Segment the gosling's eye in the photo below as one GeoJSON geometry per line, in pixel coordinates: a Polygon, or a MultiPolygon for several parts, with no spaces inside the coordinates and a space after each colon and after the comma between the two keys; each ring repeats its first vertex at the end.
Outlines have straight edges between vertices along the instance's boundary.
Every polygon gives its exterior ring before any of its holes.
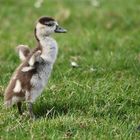
{"type": "Polygon", "coordinates": [[[46,25],[50,27],[54,26],[54,23],[46,23],[46,25]]]}

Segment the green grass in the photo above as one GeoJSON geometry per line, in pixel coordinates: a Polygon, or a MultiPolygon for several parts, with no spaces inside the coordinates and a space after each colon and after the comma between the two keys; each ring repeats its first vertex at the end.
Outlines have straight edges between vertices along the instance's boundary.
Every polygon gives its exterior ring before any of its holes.
{"type": "MultiPolygon", "coordinates": [[[[45,140],[43,139],[52,140],[70,139],[81,140],[140,140],[140,133],[136,129],[140,122],[140,0],[99,0],[99,4],[97,7],[91,4],[93,0],[44,0],[40,8],[35,8],[34,6],[35,0],[1,0],[0,9],[0,139],[5,140],[45,140]],[[34,109],[35,113],[38,118],[36,121],[31,121],[28,116],[19,117],[16,106],[6,111],[3,107],[3,94],[12,73],[19,64],[19,59],[14,50],[18,44],[27,44],[31,47],[34,47],[36,43],[33,34],[35,22],[41,15],[49,15],[57,18],[60,24],[70,31],[66,34],[54,35],[59,45],[59,53],[58,58],[48,85],[41,96],[37,100],[34,105],[34,109]],[[70,65],[70,61],[75,61],[79,64],[79,68],[72,68],[70,65]]],[[[24,107],[26,111],[26,106],[24,103],[24,107]]]]}

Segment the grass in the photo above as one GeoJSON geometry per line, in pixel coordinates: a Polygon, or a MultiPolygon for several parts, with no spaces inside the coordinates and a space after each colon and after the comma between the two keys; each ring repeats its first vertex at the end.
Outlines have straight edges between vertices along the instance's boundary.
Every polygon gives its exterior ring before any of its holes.
{"type": "MultiPolygon", "coordinates": [[[[94,0],[44,0],[40,8],[35,8],[34,4],[35,0],[14,1],[8,0],[1,0],[0,9],[0,19],[1,23],[0,30],[0,88],[0,139],[5,140],[18,140],[22,139],[29,140],[45,139],[50,140],[72,139],[79,140],[140,140],[140,133],[136,129],[140,122],[140,34],[140,15],[140,4],[139,0],[97,0],[97,5],[94,0]],[[33,34],[35,23],[38,17],[44,15],[49,15],[57,18],[60,24],[69,30],[68,34],[54,35],[59,45],[59,53],[58,58],[48,85],[41,96],[34,104],[34,109],[35,113],[38,118],[36,121],[32,121],[26,116],[21,117],[18,115],[16,106],[6,111],[3,107],[3,94],[12,73],[19,64],[19,59],[14,50],[18,44],[27,44],[32,47],[36,44],[33,34]],[[72,60],[79,64],[79,68],[73,68],[69,65],[72,60]]],[[[24,103],[24,107],[26,111],[26,106],[24,103]]]]}

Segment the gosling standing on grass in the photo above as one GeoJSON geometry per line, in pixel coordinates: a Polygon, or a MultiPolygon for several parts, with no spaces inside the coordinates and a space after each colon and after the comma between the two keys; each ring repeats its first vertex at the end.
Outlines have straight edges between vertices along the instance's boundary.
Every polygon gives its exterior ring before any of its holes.
{"type": "Polygon", "coordinates": [[[47,83],[53,67],[53,65],[56,59],[57,55],[58,49],[56,41],[52,38],[49,36],[53,33],[65,33],[66,31],[65,29],[61,28],[58,24],[53,18],[49,17],[41,17],[38,21],[35,28],[35,35],[37,42],[37,46],[32,52],[28,47],[28,46],[23,45],[19,45],[17,48],[18,53],[21,60],[22,61],[20,65],[16,70],[13,75],[6,89],[4,96],[4,103],[6,107],[10,107],[14,104],[17,104],[18,110],[20,114],[22,114],[21,103],[21,102],[25,100],[28,104],[28,108],[29,112],[31,118],[34,118],[33,109],[32,110],[33,103],[39,95],[40,95],[47,83]]]}

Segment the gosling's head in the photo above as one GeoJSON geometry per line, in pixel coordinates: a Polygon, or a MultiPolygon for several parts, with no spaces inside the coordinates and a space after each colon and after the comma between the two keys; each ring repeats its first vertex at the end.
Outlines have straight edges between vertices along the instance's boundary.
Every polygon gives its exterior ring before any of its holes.
{"type": "Polygon", "coordinates": [[[53,33],[66,33],[67,31],[58,25],[57,20],[56,22],[53,18],[49,17],[41,17],[37,22],[35,30],[35,35],[38,40],[40,40],[40,39],[45,37],[48,36],[49,36],[53,33]]]}

